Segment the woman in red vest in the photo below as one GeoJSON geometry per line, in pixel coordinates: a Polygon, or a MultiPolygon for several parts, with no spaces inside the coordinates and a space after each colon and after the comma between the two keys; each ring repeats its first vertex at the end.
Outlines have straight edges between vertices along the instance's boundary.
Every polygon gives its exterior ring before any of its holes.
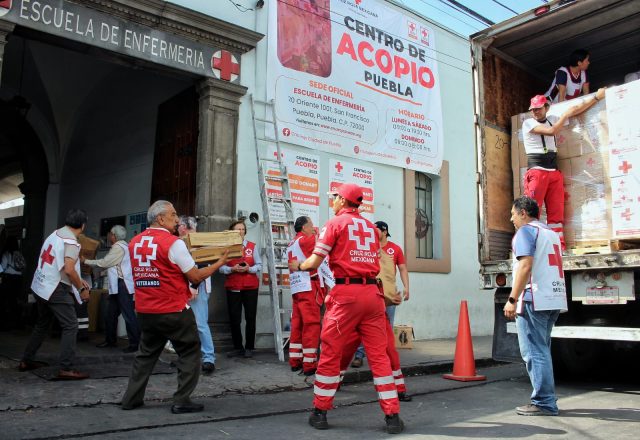
{"type": "Polygon", "coordinates": [[[259,282],[258,274],[261,270],[261,259],[256,244],[245,239],[246,227],[243,220],[238,220],[231,223],[229,230],[239,231],[243,240],[243,257],[232,259],[220,268],[220,272],[226,275],[225,287],[227,292],[227,302],[234,350],[228,353],[227,357],[234,357],[243,356],[250,359],[253,355],[256,329],[256,318],[259,282]],[[241,330],[242,310],[244,306],[245,318],[245,343],[243,346],[243,338],[241,330]]]}

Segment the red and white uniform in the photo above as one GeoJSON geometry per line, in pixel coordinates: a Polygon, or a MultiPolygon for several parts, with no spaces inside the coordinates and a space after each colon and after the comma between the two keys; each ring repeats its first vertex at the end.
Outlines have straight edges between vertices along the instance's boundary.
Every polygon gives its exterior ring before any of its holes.
{"type": "MultiPolygon", "coordinates": [[[[65,255],[65,245],[75,246],[80,250],[80,245],[77,240],[61,237],[57,230],[48,236],[43,245],[40,252],[40,258],[32,281],[31,288],[34,293],[45,300],[49,300],[59,283],[64,282],[60,274],[64,267],[65,255]]],[[[82,301],[75,286],[70,285],[77,302],[82,305],[82,301]]],[[[78,257],[74,268],[80,277],[80,262],[78,257]]]]}
{"type": "Polygon", "coordinates": [[[580,96],[584,85],[588,84],[588,80],[586,71],[581,71],[577,77],[573,76],[573,75],[568,67],[561,67],[556,70],[554,79],[549,89],[545,94],[551,102],[555,103],[558,102],[559,91],[558,90],[558,85],[563,85],[566,87],[565,94],[565,100],[569,100],[580,96]]]}
{"type": "MultiPolygon", "coordinates": [[[[406,393],[406,388],[403,374],[400,365],[400,357],[395,345],[395,341],[393,331],[390,321],[387,316],[387,342],[386,351],[391,363],[395,384],[398,392],[406,393]]],[[[341,361],[341,381],[357,349],[361,342],[360,336],[355,332],[349,341],[345,346],[341,361]]],[[[393,261],[394,272],[399,265],[406,264],[405,256],[401,248],[396,244],[388,240],[387,243],[382,249],[393,261]]]]}
{"type": "Polygon", "coordinates": [[[158,228],[149,228],[133,238],[129,244],[129,250],[135,290],[135,308],[137,312],[142,313],[159,314],[180,312],[186,308],[191,297],[187,279],[183,274],[196,265],[188,253],[184,242],[164,229],[158,228]]]}
{"type": "Polygon", "coordinates": [[[564,251],[565,245],[563,233],[565,195],[563,173],[554,165],[545,165],[545,155],[558,153],[554,136],[545,136],[532,133],[533,128],[541,124],[554,125],[559,118],[553,115],[547,115],[546,121],[540,122],[532,118],[524,121],[522,127],[524,145],[529,164],[529,168],[524,177],[524,195],[535,199],[541,210],[544,203],[546,209],[548,226],[560,236],[561,246],[564,251]],[[543,165],[534,165],[539,162],[543,165]]]}
{"type": "MultiPolygon", "coordinates": [[[[229,291],[233,291],[254,290],[259,288],[259,279],[256,273],[248,272],[230,272],[229,270],[226,277],[224,287],[229,291]]],[[[229,268],[244,262],[250,268],[256,264],[256,244],[250,241],[246,241],[243,250],[243,256],[235,259],[228,260],[225,266],[229,268]]]]}
{"type": "Polygon", "coordinates": [[[335,394],[340,382],[340,364],[343,350],[351,337],[355,332],[362,338],[369,360],[381,408],[386,415],[399,413],[399,402],[395,383],[389,359],[386,353],[387,343],[387,328],[383,295],[376,284],[367,284],[366,280],[375,279],[380,270],[378,254],[380,247],[375,225],[359,215],[357,208],[347,208],[342,210],[323,227],[313,253],[322,257],[330,256],[329,264],[336,278],[336,285],[327,296],[325,300],[326,308],[321,335],[321,353],[314,385],[314,406],[322,411],[331,409],[335,394]],[[358,284],[350,281],[357,278],[364,283],[358,284]]]}
{"type": "MultiPolygon", "coordinates": [[[[291,367],[302,367],[304,372],[311,372],[317,368],[317,353],[320,337],[320,309],[324,300],[324,288],[316,270],[308,272],[298,271],[290,274],[290,282],[292,298],[291,334],[289,344],[289,363],[291,367]]],[[[287,248],[288,262],[298,261],[302,262],[311,255],[316,243],[316,237],[312,235],[305,235],[300,231],[287,248]]]]}

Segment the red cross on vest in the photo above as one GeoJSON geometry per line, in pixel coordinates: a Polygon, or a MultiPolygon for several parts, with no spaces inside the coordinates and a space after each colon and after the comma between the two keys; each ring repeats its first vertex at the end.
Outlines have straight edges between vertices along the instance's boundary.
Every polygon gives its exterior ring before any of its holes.
{"type": "Polygon", "coordinates": [[[153,237],[143,237],[139,243],[134,244],[134,257],[138,262],[139,266],[150,266],[150,260],[155,260],[157,248],[157,244],[153,243],[153,237]]]}
{"type": "Polygon", "coordinates": [[[237,78],[231,76],[240,74],[240,65],[235,57],[230,52],[223,50],[215,52],[212,58],[212,68],[217,77],[227,81],[233,81],[237,78]]]}
{"type": "Polygon", "coordinates": [[[623,174],[627,174],[630,169],[634,167],[630,164],[625,160],[626,161],[623,161],[622,165],[617,168],[623,172],[623,174]]]}
{"type": "Polygon", "coordinates": [[[557,267],[560,278],[564,279],[564,274],[562,266],[562,260],[559,245],[554,244],[553,246],[554,250],[554,253],[550,254],[548,254],[548,259],[550,267],[551,266],[555,266],[557,267]]]}
{"type": "Polygon", "coordinates": [[[52,244],[49,244],[48,249],[44,250],[41,256],[41,263],[40,268],[42,269],[43,265],[46,263],[50,265],[53,263],[55,257],[51,254],[52,246],[52,244]]]}

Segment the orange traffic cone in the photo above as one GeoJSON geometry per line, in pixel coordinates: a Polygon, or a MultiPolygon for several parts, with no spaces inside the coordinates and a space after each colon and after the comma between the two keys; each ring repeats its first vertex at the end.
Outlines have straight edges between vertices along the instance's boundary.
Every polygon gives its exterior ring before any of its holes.
{"type": "Polygon", "coordinates": [[[442,376],[447,379],[462,381],[475,381],[486,380],[486,376],[478,375],[476,373],[471,334],[468,314],[467,301],[463,300],[461,303],[461,307],[459,319],[458,332],[456,342],[456,347],[454,363],[453,374],[446,374],[442,376]]]}

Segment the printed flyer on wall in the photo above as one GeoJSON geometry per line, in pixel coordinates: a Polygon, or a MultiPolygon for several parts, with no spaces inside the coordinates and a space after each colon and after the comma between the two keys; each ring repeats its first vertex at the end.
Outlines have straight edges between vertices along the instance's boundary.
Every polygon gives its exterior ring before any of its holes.
{"type": "Polygon", "coordinates": [[[269,31],[268,99],[273,98],[282,141],[362,160],[407,168],[439,175],[443,154],[442,115],[434,30],[414,17],[387,6],[380,0],[273,0],[270,5],[269,31]]]}

